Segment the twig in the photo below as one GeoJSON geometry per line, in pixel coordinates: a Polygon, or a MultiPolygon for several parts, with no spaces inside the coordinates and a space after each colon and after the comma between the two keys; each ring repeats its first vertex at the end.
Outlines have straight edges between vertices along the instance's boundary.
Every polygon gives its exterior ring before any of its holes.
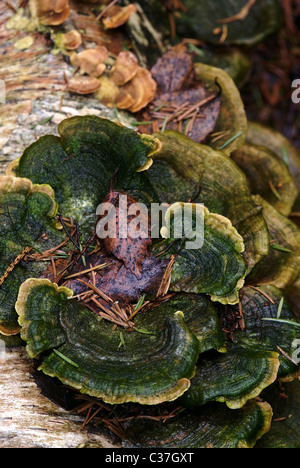
{"type": "Polygon", "coordinates": [[[217,20],[218,23],[223,24],[228,24],[239,20],[241,21],[246,19],[251,9],[254,5],[256,2],[256,0],[249,0],[247,4],[240,10],[240,12],[233,16],[228,18],[217,20]]]}
{"type": "MultiPolygon", "coordinates": [[[[65,232],[69,239],[75,247],[76,249],[80,251],[81,250],[79,244],[74,241],[73,237],[69,232],[63,220],[63,218],[61,214],[59,214],[58,217],[61,224],[65,232]]],[[[76,227],[76,231],[78,235],[78,227],[76,227]]]]}
{"type": "Polygon", "coordinates": [[[118,0],[114,0],[105,8],[104,9],[97,17],[96,20],[99,21],[109,10],[110,9],[116,4],[120,1],[118,0]]]}

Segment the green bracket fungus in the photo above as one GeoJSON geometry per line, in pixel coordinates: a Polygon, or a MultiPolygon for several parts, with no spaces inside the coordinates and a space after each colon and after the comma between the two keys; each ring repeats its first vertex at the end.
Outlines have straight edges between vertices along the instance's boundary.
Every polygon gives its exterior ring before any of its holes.
{"type": "Polygon", "coordinates": [[[146,135],[140,135],[133,131],[107,120],[92,116],[86,117],[76,117],[64,120],[58,127],[60,138],[49,135],[41,138],[27,149],[18,161],[9,166],[8,173],[13,173],[21,177],[26,177],[38,184],[50,184],[53,189],[62,214],[67,217],[72,217],[82,224],[84,219],[86,224],[85,229],[90,230],[94,225],[96,220],[95,215],[97,206],[102,202],[109,189],[109,182],[118,168],[118,173],[115,177],[115,185],[120,189],[129,191],[133,195],[139,192],[142,201],[150,201],[153,192],[143,171],[147,170],[152,163],[152,156],[160,147],[160,142],[154,137],[146,135]]]}
{"type": "Polygon", "coordinates": [[[254,195],[259,195],[272,205],[278,211],[285,216],[289,216],[291,212],[298,194],[297,188],[288,168],[283,160],[274,152],[265,147],[247,143],[232,154],[232,158],[243,171],[246,175],[248,184],[251,191],[254,195]]]}
{"type": "MultiPolygon", "coordinates": [[[[59,353],[52,352],[43,362],[39,368],[46,374],[58,378],[65,384],[112,404],[130,402],[152,405],[176,399],[188,389],[194,373],[199,351],[198,341],[185,324],[181,314],[172,314],[167,318],[156,316],[155,310],[143,319],[141,327],[154,332],[156,336],[134,332],[126,334],[125,340],[126,346],[121,348],[118,346],[120,341],[119,330],[113,331],[110,324],[96,316],[91,310],[71,299],[73,292],[64,288],[59,287],[47,280],[28,280],[21,287],[16,307],[18,312],[22,338],[27,344],[27,352],[32,358],[44,351],[56,349],[59,353]]],[[[135,323],[139,326],[138,316],[135,323]]]]}
{"type": "Polygon", "coordinates": [[[272,412],[271,408],[267,403],[251,401],[241,410],[232,411],[220,404],[209,404],[199,410],[187,411],[175,418],[170,420],[163,424],[158,422],[148,421],[135,421],[131,423],[128,429],[128,434],[123,443],[123,447],[128,448],[150,448],[154,447],[163,448],[185,448],[189,449],[198,448],[252,448],[256,443],[270,428],[272,417],[272,412]]]}
{"type": "Polygon", "coordinates": [[[281,214],[267,202],[259,196],[253,197],[257,203],[263,207],[263,215],[268,227],[270,238],[270,250],[268,255],[257,264],[250,274],[248,279],[253,283],[260,284],[271,284],[281,289],[285,289],[292,285],[298,279],[300,272],[300,232],[298,228],[292,221],[281,214]]]}
{"type": "Polygon", "coordinates": [[[208,146],[197,144],[185,136],[173,131],[167,131],[159,135],[162,145],[162,149],[154,155],[154,164],[149,170],[149,177],[161,201],[175,204],[178,200],[187,201],[191,198],[195,203],[203,203],[209,211],[229,218],[233,225],[244,239],[245,249],[244,256],[249,270],[269,252],[269,235],[266,224],[261,212],[262,208],[256,204],[251,195],[245,176],[235,163],[220,151],[216,151],[208,146]]]}
{"type": "Polygon", "coordinates": [[[298,195],[294,209],[296,211],[300,209],[300,154],[297,148],[286,138],[280,133],[264,125],[254,122],[248,122],[248,129],[246,141],[252,144],[265,147],[277,154],[285,163],[289,170],[293,178],[298,191],[298,195]]]}
{"type": "Polygon", "coordinates": [[[54,199],[54,193],[50,186],[44,185],[33,185],[31,180],[8,176],[0,178],[0,250],[1,254],[0,271],[1,282],[0,291],[0,330],[2,334],[8,335],[20,333],[15,306],[19,288],[26,279],[34,275],[40,275],[45,269],[45,264],[38,262],[24,262],[24,257],[30,252],[45,250],[58,244],[62,239],[62,234],[56,229],[57,224],[54,218],[57,212],[57,204],[54,199]]]}
{"type": "Polygon", "coordinates": [[[266,351],[258,351],[253,348],[247,349],[243,349],[235,346],[226,353],[221,355],[217,354],[200,359],[195,377],[192,382],[190,390],[185,394],[181,400],[183,405],[191,408],[206,404],[211,401],[225,402],[228,407],[232,409],[237,409],[243,407],[247,401],[260,395],[262,391],[276,380],[279,366],[278,357],[278,353],[274,353],[266,351]]]}
{"type": "Polygon", "coordinates": [[[264,392],[264,398],[274,407],[274,416],[270,431],[262,437],[256,448],[300,448],[299,431],[300,409],[300,384],[299,380],[295,380],[293,383],[283,384],[279,389],[275,384],[264,392]]]}
{"type": "Polygon", "coordinates": [[[266,286],[260,288],[244,287],[240,293],[241,307],[244,325],[243,330],[239,330],[234,333],[234,342],[224,343],[228,353],[221,355],[214,353],[200,358],[197,365],[197,371],[190,388],[181,400],[185,406],[194,407],[216,400],[226,402],[228,407],[234,409],[242,407],[247,401],[261,394],[262,390],[269,386],[278,378],[285,381],[292,380],[300,374],[299,368],[291,357],[295,351],[294,344],[300,337],[300,325],[280,290],[272,286],[266,286]],[[280,318],[278,320],[278,310],[280,306],[280,318]]]}
{"type": "Polygon", "coordinates": [[[243,286],[246,268],[242,254],[244,250],[243,240],[231,223],[229,219],[219,215],[210,213],[203,205],[176,203],[168,209],[165,216],[167,224],[162,230],[162,236],[168,238],[160,244],[160,249],[167,250],[167,255],[177,255],[172,270],[170,290],[176,292],[205,293],[210,295],[213,301],[218,301],[224,304],[234,304],[238,302],[238,291],[243,286]],[[178,214],[182,217],[182,211],[188,207],[193,221],[193,235],[196,239],[195,244],[200,240],[201,246],[188,249],[187,244],[191,241],[179,239],[179,245],[169,246],[174,243],[174,237],[170,236],[171,227],[178,214]],[[201,220],[197,219],[199,209],[201,220]]]}
{"type": "MultiPolygon", "coordinates": [[[[39,370],[80,392],[117,406],[114,411],[127,412],[131,402],[140,404],[154,420],[126,418],[123,447],[252,447],[270,429],[272,414],[269,404],[258,400],[275,381],[288,382],[299,377],[297,346],[300,336],[299,309],[297,302],[300,270],[300,239],[298,227],[288,219],[297,195],[297,158],[291,148],[285,145],[289,163],[267,139],[263,129],[260,142],[255,124],[251,124],[245,144],[244,120],[241,116],[242,130],[235,127],[241,107],[231,120],[221,113],[232,128],[232,133],[210,145],[202,145],[171,129],[149,137],[97,117],[75,117],[62,122],[59,127],[59,137],[45,136],[30,146],[18,160],[9,165],[6,176],[0,178],[0,253],[0,331],[4,336],[19,333],[30,357],[39,359],[39,370]],[[98,205],[105,201],[112,203],[116,211],[116,223],[120,225],[120,195],[127,195],[127,204],[144,203],[148,210],[151,203],[167,205],[165,223],[158,226],[158,239],[125,239],[121,236],[103,239],[95,231],[98,205]],[[157,415],[163,409],[179,407],[164,424],[157,415]],[[176,218],[186,228],[183,213],[188,214],[189,228],[176,235],[176,218]]],[[[269,440],[266,436],[261,443],[267,445],[297,445],[286,422],[286,438],[272,427],[269,440]]],[[[225,103],[228,82],[222,87],[225,103]]],[[[150,221],[149,210],[142,219],[150,221]]],[[[150,234],[150,223],[143,232],[150,234]]]]}
{"type": "Polygon", "coordinates": [[[196,77],[204,82],[207,91],[212,92],[221,92],[221,100],[222,102],[219,116],[213,133],[221,137],[215,142],[211,136],[209,145],[215,149],[223,149],[226,154],[230,154],[244,143],[247,132],[247,120],[244,105],[241,99],[240,94],[235,84],[230,76],[224,71],[219,68],[212,67],[201,63],[195,63],[195,69],[196,77]]]}

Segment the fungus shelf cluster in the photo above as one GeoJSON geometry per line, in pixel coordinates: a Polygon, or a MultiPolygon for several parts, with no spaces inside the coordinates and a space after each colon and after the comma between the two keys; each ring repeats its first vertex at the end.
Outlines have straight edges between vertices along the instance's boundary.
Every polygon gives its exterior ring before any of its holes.
{"type": "Polygon", "coordinates": [[[269,404],[255,399],[277,379],[292,380],[299,375],[298,367],[291,357],[300,332],[298,321],[285,295],[299,277],[300,263],[299,255],[300,241],[298,228],[287,218],[297,197],[296,184],[277,154],[254,143],[250,132],[232,152],[232,159],[227,153],[195,142],[172,129],[153,136],[140,134],[104,119],[89,116],[67,119],[59,125],[59,137],[45,136],[28,148],[22,156],[8,167],[6,176],[1,178],[1,299],[1,332],[7,336],[20,332],[32,359],[43,355],[39,370],[69,386],[109,404],[136,403],[154,408],[176,400],[186,413],[171,419],[162,426],[154,422],[141,432],[138,422],[131,422],[124,440],[126,446],[143,446],[149,443],[161,446],[170,433],[180,438],[179,446],[252,446],[270,427],[272,412],[269,404]],[[174,215],[181,206],[188,206],[195,222],[196,206],[201,207],[204,224],[204,245],[189,251],[186,238],[172,238],[172,217],[166,215],[166,225],[159,240],[135,241],[99,240],[95,233],[97,205],[105,200],[111,199],[118,209],[117,194],[126,194],[130,200],[146,204],[168,202],[174,215]],[[250,169],[265,171],[278,187],[277,177],[283,176],[280,201],[268,183],[256,184],[250,169]],[[258,153],[254,165],[248,147],[258,153]],[[227,429],[236,423],[237,431],[227,429]]]}

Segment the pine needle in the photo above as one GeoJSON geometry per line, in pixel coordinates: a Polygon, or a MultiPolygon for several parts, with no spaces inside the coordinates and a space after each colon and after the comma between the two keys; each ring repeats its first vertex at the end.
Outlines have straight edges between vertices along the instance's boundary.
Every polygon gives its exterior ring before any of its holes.
{"type": "Polygon", "coordinates": [[[54,353],[57,355],[66,362],[76,368],[79,368],[79,366],[74,362],[63,354],[62,353],[55,349],[53,349],[54,353]]]}

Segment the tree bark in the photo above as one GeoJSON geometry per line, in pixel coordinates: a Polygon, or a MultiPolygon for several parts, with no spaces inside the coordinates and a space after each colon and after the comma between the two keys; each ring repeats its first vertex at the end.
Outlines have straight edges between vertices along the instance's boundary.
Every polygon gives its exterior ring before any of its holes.
{"type": "Polygon", "coordinates": [[[16,348],[0,354],[0,382],[1,396],[0,425],[0,448],[76,448],[80,445],[96,443],[104,448],[116,446],[108,438],[92,427],[82,429],[83,418],[71,412],[62,409],[43,396],[38,388],[32,375],[33,368],[31,359],[29,359],[24,348],[16,348]]]}

